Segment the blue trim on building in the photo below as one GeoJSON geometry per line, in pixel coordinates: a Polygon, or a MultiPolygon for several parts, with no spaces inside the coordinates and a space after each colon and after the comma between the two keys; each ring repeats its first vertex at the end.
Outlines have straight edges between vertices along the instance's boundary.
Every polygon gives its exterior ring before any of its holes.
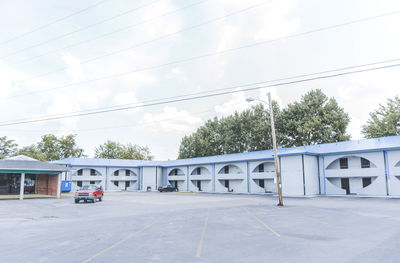
{"type": "MultiPolygon", "coordinates": [[[[193,165],[205,165],[215,163],[228,163],[248,161],[265,160],[273,159],[273,150],[265,150],[263,151],[251,152],[230,154],[214,156],[192,158],[186,159],[166,161],[129,160],[116,160],[89,158],[84,158],[80,159],[76,158],[68,158],[61,160],[51,162],[51,163],[62,164],[69,164],[72,166],[103,167],[107,166],[112,167],[119,167],[123,168],[128,167],[153,167],[157,166],[162,167],[171,167],[193,165]]],[[[400,149],[400,136],[381,137],[380,138],[351,141],[314,145],[278,149],[278,155],[283,156],[306,154],[304,155],[314,155],[318,156],[322,155],[345,154],[349,154],[363,152],[371,152],[387,150],[400,149]]]]}
{"type": "Polygon", "coordinates": [[[303,186],[303,195],[306,196],[306,188],[305,173],[305,169],[304,158],[304,154],[301,155],[302,159],[302,170],[303,186]]]}
{"type": "Polygon", "coordinates": [[[141,169],[142,171],[141,167],[138,167],[138,174],[139,172],[138,179],[138,189],[140,192],[141,188],[141,169]]]}
{"type": "Polygon", "coordinates": [[[187,190],[189,193],[189,166],[187,166],[187,179],[186,177],[187,181],[187,190]]]}
{"type": "Polygon", "coordinates": [[[323,155],[322,157],[322,164],[323,162],[322,166],[323,172],[324,188],[324,195],[325,195],[327,194],[326,189],[326,183],[325,168],[325,159],[323,155]]]}
{"type": "Polygon", "coordinates": [[[105,188],[104,188],[107,192],[109,185],[108,187],[108,183],[109,179],[108,181],[109,177],[109,167],[106,167],[106,173],[105,178],[106,176],[105,184],[105,188]]]}
{"type": "Polygon", "coordinates": [[[215,164],[212,164],[212,192],[215,192],[215,164]]]}
{"type": "Polygon", "coordinates": [[[387,195],[390,195],[390,173],[389,166],[388,155],[387,151],[383,151],[384,155],[385,174],[386,184],[386,189],[387,195]]]}
{"type": "Polygon", "coordinates": [[[248,186],[248,190],[249,194],[251,192],[251,188],[250,183],[251,185],[250,176],[250,165],[248,160],[247,162],[247,176],[248,186]]]}
{"type": "Polygon", "coordinates": [[[320,166],[320,156],[317,156],[317,161],[318,177],[318,181],[319,191],[319,195],[321,195],[321,181],[320,166]]]}
{"type": "MultiPolygon", "coordinates": [[[[170,164],[172,165],[165,164],[169,161],[161,161],[159,165],[143,165],[145,164],[137,165],[128,165],[130,166],[122,165],[112,165],[106,164],[108,165],[97,164],[91,165],[81,164],[83,165],[75,164],[71,164],[64,162],[60,162],[61,160],[52,163],[60,164],[64,164],[68,165],[72,167],[111,167],[128,168],[151,167],[160,167],[164,168],[177,167],[185,167],[189,164],[170,164]]],[[[350,154],[358,153],[363,152],[377,152],[385,150],[389,150],[400,149],[400,147],[390,147],[388,148],[379,148],[362,150],[346,151],[323,153],[312,152],[306,151],[290,153],[278,153],[279,156],[291,156],[304,154],[305,155],[320,156],[327,155],[350,154]]],[[[273,154],[272,156],[261,158],[244,158],[241,160],[232,160],[214,161],[194,163],[190,163],[190,166],[204,166],[213,164],[230,163],[236,163],[250,161],[254,161],[273,160],[273,154]]],[[[248,153],[238,153],[245,155],[248,153]]],[[[189,159],[181,159],[184,160],[191,160],[189,159]]],[[[212,158],[213,156],[208,157],[212,158]]]]}

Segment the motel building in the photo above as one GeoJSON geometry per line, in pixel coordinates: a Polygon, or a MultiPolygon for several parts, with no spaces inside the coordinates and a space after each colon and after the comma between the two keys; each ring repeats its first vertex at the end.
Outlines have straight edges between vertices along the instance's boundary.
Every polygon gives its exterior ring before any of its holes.
{"type": "MultiPolygon", "coordinates": [[[[273,150],[262,151],[165,161],[123,160],[83,158],[69,158],[52,162],[68,166],[67,180],[72,181],[72,192],[86,184],[100,184],[108,191],[156,191],[159,186],[169,184],[176,186],[180,191],[191,192],[276,194],[277,190],[273,150]]],[[[283,196],[349,195],[370,196],[400,196],[400,136],[378,138],[289,148],[278,149],[279,167],[281,174],[283,196]]]]}
{"type": "Polygon", "coordinates": [[[23,200],[24,198],[47,197],[55,197],[60,198],[61,186],[61,174],[66,171],[65,166],[39,161],[26,156],[21,155],[18,156],[0,160],[0,199],[18,199],[23,200]]]}

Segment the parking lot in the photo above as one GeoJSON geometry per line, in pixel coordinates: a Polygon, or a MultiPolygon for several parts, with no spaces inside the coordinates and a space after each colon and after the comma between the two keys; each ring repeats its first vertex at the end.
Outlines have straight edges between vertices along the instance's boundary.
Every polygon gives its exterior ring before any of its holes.
{"type": "Polygon", "coordinates": [[[276,199],[270,196],[217,194],[159,193],[121,192],[117,193],[106,193],[104,202],[74,204],[72,195],[65,196],[61,199],[0,200],[0,262],[274,262],[400,262],[400,199],[358,198],[285,198],[285,207],[275,207],[276,199]]]}

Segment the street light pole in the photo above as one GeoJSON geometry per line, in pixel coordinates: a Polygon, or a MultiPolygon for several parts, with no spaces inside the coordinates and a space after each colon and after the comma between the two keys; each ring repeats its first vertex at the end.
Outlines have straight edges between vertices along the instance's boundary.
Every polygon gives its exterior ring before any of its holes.
{"type": "Polygon", "coordinates": [[[281,184],[279,167],[278,160],[277,152],[276,139],[275,126],[274,121],[273,106],[272,108],[271,94],[267,92],[270,110],[271,128],[273,145],[274,155],[275,167],[277,183],[278,195],[279,202],[278,200],[278,206],[283,206],[282,193],[281,184]]]}
{"type": "Polygon", "coordinates": [[[279,201],[278,202],[278,206],[283,206],[282,194],[281,183],[280,173],[279,168],[277,150],[276,141],[276,137],[274,119],[272,103],[271,98],[271,94],[267,92],[268,99],[268,103],[262,100],[257,99],[253,98],[247,98],[246,101],[249,102],[257,100],[262,102],[268,104],[270,109],[271,129],[273,145],[274,157],[275,165],[276,177],[278,193],[278,197],[279,201]]]}

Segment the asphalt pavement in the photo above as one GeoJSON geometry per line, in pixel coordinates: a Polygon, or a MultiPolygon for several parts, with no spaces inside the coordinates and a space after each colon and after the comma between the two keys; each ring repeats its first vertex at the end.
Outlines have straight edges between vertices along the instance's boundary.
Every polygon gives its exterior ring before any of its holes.
{"type": "Polygon", "coordinates": [[[103,202],[74,204],[72,194],[59,199],[0,200],[0,262],[182,262],[366,262],[400,262],[400,199],[342,197],[284,198],[285,207],[276,207],[276,197],[256,195],[133,192],[106,193],[103,202]]]}

